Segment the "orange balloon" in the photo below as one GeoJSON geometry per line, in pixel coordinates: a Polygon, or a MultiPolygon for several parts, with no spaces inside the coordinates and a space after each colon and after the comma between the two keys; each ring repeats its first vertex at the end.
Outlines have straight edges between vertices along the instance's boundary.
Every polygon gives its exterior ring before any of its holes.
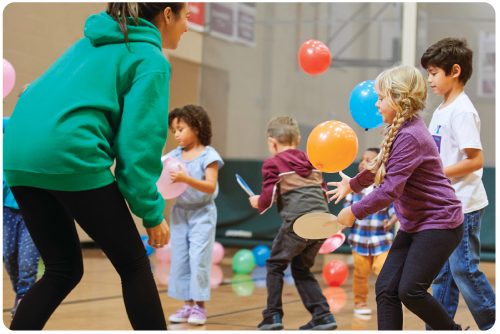
{"type": "Polygon", "coordinates": [[[330,173],[335,173],[344,170],[353,162],[356,157],[358,149],[358,142],[357,137],[353,129],[344,123],[337,121],[326,121],[315,127],[309,136],[307,142],[307,151],[308,157],[313,166],[323,172],[330,173]]]}
{"type": "Polygon", "coordinates": [[[331,54],[327,46],[323,43],[319,41],[315,40],[311,40],[307,39],[300,48],[298,56],[298,60],[301,67],[305,72],[311,75],[318,75],[326,71],[330,67],[331,59],[331,54]]]}

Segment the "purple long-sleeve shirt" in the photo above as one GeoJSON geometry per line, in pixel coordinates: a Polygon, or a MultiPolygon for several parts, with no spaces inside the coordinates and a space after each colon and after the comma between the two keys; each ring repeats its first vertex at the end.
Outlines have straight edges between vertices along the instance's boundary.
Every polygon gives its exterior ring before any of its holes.
{"type": "MultiPolygon", "coordinates": [[[[445,176],[441,159],[434,141],[422,119],[418,116],[404,122],[395,137],[387,160],[385,164],[386,174],[383,183],[360,201],[351,206],[352,212],[357,219],[362,219],[387,207],[394,202],[397,217],[401,224],[401,229],[408,233],[413,233],[428,229],[452,229],[462,224],[464,217],[461,203],[456,196],[449,179],[445,176]]],[[[374,183],[375,174],[366,169],[350,180],[351,189],[357,193],[374,183]]]]}

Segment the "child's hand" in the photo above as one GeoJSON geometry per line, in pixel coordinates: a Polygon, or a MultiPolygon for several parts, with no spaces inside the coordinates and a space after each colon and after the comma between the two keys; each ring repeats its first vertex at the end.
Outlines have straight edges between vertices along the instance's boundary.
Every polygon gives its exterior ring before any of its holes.
{"type": "Polygon", "coordinates": [[[342,225],[346,227],[352,227],[356,219],[356,218],[353,214],[350,206],[349,206],[340,211],[340,212],[337,218],[338,218],[338,222],[342,225]]]}
{"type": "Polygon", "coordinates": [[[256,196],[251,196],[249,199],[250,203],[252,207],[258,209],[258,201],[260,197],[260,195],[254,195],[256,196]]]}
{"type": "Polygon", "coordinates": [[[348,228],[346,226],[342,225],[341,232],[343,232],[348,228]]]}
{"type": "Polygon", "coordinates": [[[385,232],[387,232],[391,230],[397,220],[396,214],[391,217],[391,219],[384,219],[383,222],[383,228],[385,232]]]}
{"type": "Polygon", "coordinates": [[[181,183],[186,183],[188,175],[181,169],[180,165],[178,166],[179,170],[178,172],[172,171],[170,171],[170,178],[172,181],[172,183],[183,182],[181,183]]]}
{"type": "Polygon", "coordinates": [[[330,198],[330,202],[331,201],[336,198],[337,198],[335,204],[338,204],[339,201],[350,193],[352,192],[349,182],[351,178],[346,175],[341,171],[340,170],[339,174],[342,178],[342,182],[329,182],[328,185],[331,186],[336,186],[337,188],[326,193],[327,195],[336,194],[330,198]]]}

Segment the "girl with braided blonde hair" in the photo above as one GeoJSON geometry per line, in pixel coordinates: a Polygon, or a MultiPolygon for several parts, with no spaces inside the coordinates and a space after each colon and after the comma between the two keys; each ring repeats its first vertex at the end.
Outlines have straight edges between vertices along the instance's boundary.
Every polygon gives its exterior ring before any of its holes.
{"type": "MultiPolygon", "coordinates": [[[[383,100],[387,101],[389,107],[397,112],[391,124],[386,127],[384,133],[384,139],[381,145],[381,150],[368,169],[375,173],[375,184],[380,186],[386,174],[385,165],[388,156],[395,136],[404,121],[413,117],[426,106],[427,90],[427,85],[421,74],[416,68],[408,66],[399,66],[387,70],[378,75],[375,81],[375,89],[379,95],[379,99],[376,104],[379,108],[383,100]]],[[[380,112],[384,116],[383,111],[380,112]]],[[[387,123],[386,119],[382,119],[387,123]]]]}
{"type": "Polygon", "coordinates": [[[462,207],[449,180],[445,175],[437,147],[423,120],[417,113],[425,108],[427,95],[426,81],[417,69],[407,66],[398,66],[382,72],[374,82],[379,98],[376,104],[387,126],[385,130],[380,152],[369,167],[352,179],[340,172],[343,181],[327,183],[338,188],[328,192],[337,203],[348,194],[354,191],[358,193],[375,183],[376,187],[371,193],[352,205],[343,209],[338,216],[339,223],[350,228],[356,219],[361,220],[394,203],[396,215],[401,224],[376,283],[376,293],[378,326],[378,330],[403,330],[402,304],[428,324],[433,330],[461,330],[461,326],[455,323],[444,307],[427,291],[441,269],[462,239],[464,231],[462,207]]]}

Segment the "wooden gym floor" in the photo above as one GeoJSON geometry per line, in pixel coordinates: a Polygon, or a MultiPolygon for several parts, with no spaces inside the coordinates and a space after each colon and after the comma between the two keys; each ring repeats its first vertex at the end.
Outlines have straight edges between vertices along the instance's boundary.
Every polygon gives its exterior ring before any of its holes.
{"type": "MultiPolygon", "coordinates": [[[[62,303],[46,324],[44,330],[131,330],[123,302],[119,276],[101,250],[84,250],[85,273],[81,282],[62,303]]],[[[170,330],[255,330],[262,319],[262,311],[266,305],[266,290],[264,280],[265,274],[257,272],[250,276],[240,276],[233,280],[234,273],[231,268],[231,258],[237,249],[226,249],[226,256],[219,265],[223,273],[222,283],[216,288],[212,290],[211,299],[206,305],[208,313],[207,323],[201,327],[184,324],[169,324],[170,330]]],[[[368,304],[373,310],[372,315],[362,319],[355,316],[353,312],[352,274],[353,269],[349,262],[350,258],[346,255],[329,254],[318,256],[313,270],[328,300],[338,325],[338,330],[377,330],[376,309],[374,290],[376,276],[372,273],[369,280],[370,290],[368,304]],[[343,260],[349,267],[349,277],[341,287],[331,288],[324,283],[321,273],[324,264],[333,259],[343,260]]],[[[283,322],[286,330],[295,330],[309,321],[310,316],[303,306],[291,277],[285,276],[283,299],[284,317],[283,322]]],[[[13,305],[15,296],[7,273],[3,268],[3,318],[5,327],[10,325],[10,310],[13,305]]],[[[155,276],[166,319],[179,308],[183,303],[168,296],[166,286],[155,276]]],[[[458,323],[471,326],[470,330],[479,330],[476,325],[461,296],[456,318],[458,323]]],[[[424,323],[405,308],[404,313],[404,330],[424,330],[424,323]]],[[[495,263],[482,263],[479,267],[485,274],[495,289],[495,263]]],[[[154,269],[159,271],[158,275],[163,274],[162,280],[167,279],[169,267],[162,264],[157,268],[158,264],[153,254],[151,260],[154,269]]]]}

